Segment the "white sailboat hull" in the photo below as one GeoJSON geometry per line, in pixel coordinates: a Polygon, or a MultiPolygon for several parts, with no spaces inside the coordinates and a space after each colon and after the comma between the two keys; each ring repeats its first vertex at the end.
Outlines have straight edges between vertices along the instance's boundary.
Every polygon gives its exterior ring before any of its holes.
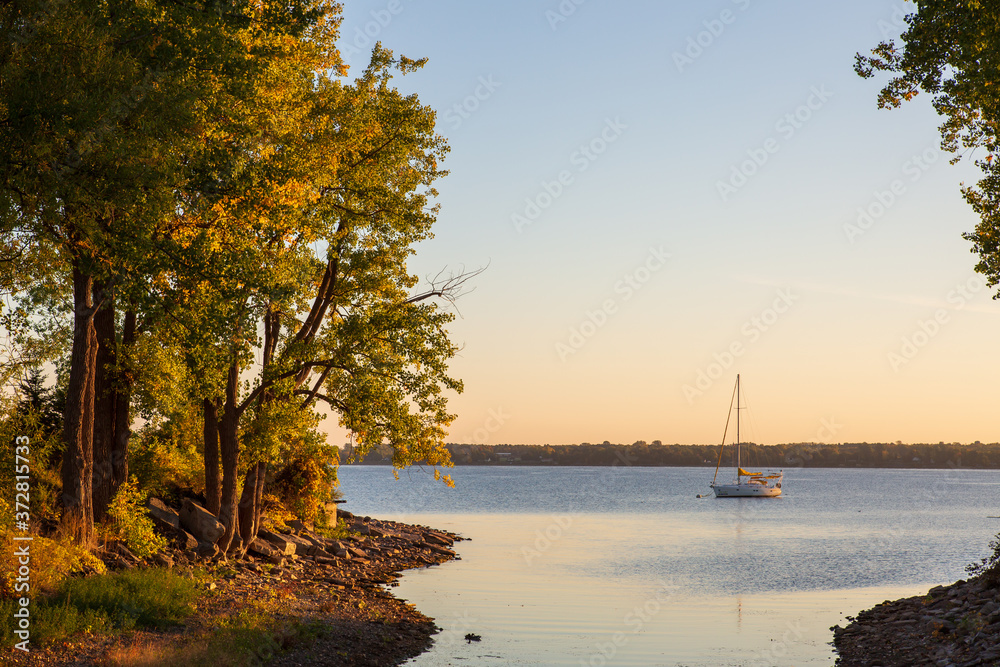
{"type": "Polygon", "coordinates": [[[775,497],[780,496],[782,491],[780,486],[769,486],[753,483],[736,483],[734,484],[717,484],[712,486],[715,493],[716,497],[775,497]]]}

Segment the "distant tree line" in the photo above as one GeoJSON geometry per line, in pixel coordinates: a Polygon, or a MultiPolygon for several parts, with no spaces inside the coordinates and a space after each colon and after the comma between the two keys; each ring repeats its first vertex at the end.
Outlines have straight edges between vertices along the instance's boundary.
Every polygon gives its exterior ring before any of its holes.
{"type": "MultiPolygon", "coordinates": [[[[742,458],[744,468],[754,466],[780,468],[809,467],[924,468],[965,468],[1000,469],[1000,443],[983,444],[977,441],[971,444],[952,443],[922,444],[882,443],[845,443],[835,444],[795,443],[771,445],[744,444],[742,458]]],[[[719,445],[686,445],[639,441],[629,445],[606,442],[599,444],[584,443],[572,445],[509,445],[447,444],[452,460],[456,465],[537,465],[592,466],[629,465],[640,466],[714,466],[719,460],[719,445]]],[[[366,464],[391,463],[391,451],[372,450],[362,462],[366,464]]],[[[732,448],[727,446],[722,463],[726,466],[732,466],[732,448]]]]}

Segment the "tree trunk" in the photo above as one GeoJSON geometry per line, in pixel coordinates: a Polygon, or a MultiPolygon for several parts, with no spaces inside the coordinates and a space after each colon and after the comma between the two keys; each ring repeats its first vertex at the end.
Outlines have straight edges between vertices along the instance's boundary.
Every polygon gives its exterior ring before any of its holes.
{"type": "Polygon", "coordinates": [[[92,278],[80,269],[79,260],[75,258],[73,268],[74,302],[74,322],[70,372],[67,390],[64,423],[65,450],[62,467],[62,528],[66,536],[86,547],[91,546],[93,539],[92,477],[94,389],[97,339],[93,324],[92,278]]]}
{"type": "Polygon", "coordinates": [[[115,368],[117,345],[113,293],[96,283],[93,289],[95,298],[102,304],[93,319],[97,342],[94,388],[94,419],[92,485],[94,521],[100,521],[104,518],[114,492],[112,463],[118,402],[115,368]]]}
{"type": "MultiPolygon", "coordinates": [[[[117,386],[115,414],[115,423],[111,454],[112,486],[111,495],[113,496],[128,477],[128,448],[131,432],[131,421],[130,414],[132,386],[134,382],[132,373],[130,368],[122,368],[119,363],[121,369],[117,377],[117,386]]],[[[136,312],[126,310],[124,318],[122,336],[122,351],[129,351],[135,341],[136,335],[136,312]]]]}
{"type": "Polygon", "coordinates": [[[203,402],[204,425],[203,429],[206,503],[208,511],[217,516],[219,515],[221,503],[221,493],[219,471],[219,435],[218,404],[213,400],[206,398],[203,402]]]}
{"type": "Polygon", "coordinates": [[[234,360],[231,364],[228,373],[224,413],[219,421],[219,441],[223,476],[222,481],[219,519],[226,531],[216,544],[222,554],[227,553],[237,532],[238,514],[237,494],[239,453],[238,432],[237,393],[239,369],[238,362],[234,360]]]}
{"type": "Polygon", "coordinates": [[[239,530],[243,543],[243,552],[255,538],[259,529],[260,509],[266,475],[267,466],[266,462],[259,462],[247,472],[239,504],[239,530]]]}

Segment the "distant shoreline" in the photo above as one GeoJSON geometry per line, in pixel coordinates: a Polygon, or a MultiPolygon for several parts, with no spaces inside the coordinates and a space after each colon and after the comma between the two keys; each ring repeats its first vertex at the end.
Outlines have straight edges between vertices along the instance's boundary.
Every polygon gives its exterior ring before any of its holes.
{"type": "MultiPolygon", "coordinates": [[[[769,445],[743,444],[743,466],[789,469],[807,468],[950,469],[1000,469],[1000,443],[975,443],[970,444],[950,443],[926,444],[879,443],[842,443],[836,444],[798,443],[769,445]]],[[[719,458],[719,445],[666,445],[659,442],[647,443],[641,441],[628,445],[606,443],[570,445],[493,445],[447,444],[454,465],[539,466],[618,466],[651,467],[696,467],[715,466],[719,458]]],[[[356,465],[391,465],[391,453],[374,450],[356,465]]],[[[341,458],[346,461],[351,453],[349,447],[341,458]]],[[[721,463],[725,466],[731,465],[726,455],[721,463]]]]}

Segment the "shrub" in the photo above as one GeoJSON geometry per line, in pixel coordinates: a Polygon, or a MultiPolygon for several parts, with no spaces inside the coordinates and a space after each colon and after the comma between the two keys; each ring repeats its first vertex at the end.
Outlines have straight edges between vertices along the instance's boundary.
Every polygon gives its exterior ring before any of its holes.
{"type": "Polygon", "coordinates": [[[109,534],[123,540],[130,550],[139,558],[148,558],[166,547],[167,539],[154,531],[154,524],[146,512],[145,504],[148,494],[139,490],[136,478],[132,477],[129,481],[122,484],[109,505],[108,514],[112,520],[109,534]]]}
{"type": "Polygon", "coordinates": [[[994,552],[979,562],[970,564],[966,566],[967,573],[975,577],[980,577],[988,584],[995,587],[1000,586],[1000,533],[990,542],[990,547],[994,552]]]}
{"type": "MultiPolygon", "coordinates": [[[[32,643],[44,644],[58,641],[75,634],[106,634],[141,627],[161,628],[176,624],[192,613],[199,591],[198,581],[172,571],[160,569],[137,569],[118,573],[66,580],[56,596],[36,598],[32,603],[32,643]]],[[[14,643],[13,624],[1,623],[0,628],[0,644],[8,646],[14,643]]],[[[9,618],[18,602],[12,600],[0,600],[0,617],[9,618]]]]}
{"type": "MultiPolygon", "coordinates": [[[[30,592],[32,597],[39,593],[54,593],[68,577],[82,574],[107,572],[104,563],[91,554],[89,550],[60,538],[54,539],[33,535],[30,549],[31,559],[30,592]]],[[[15,554],[16,544],[13,540],[14,533],[0,530],[0,598],[14,597],[18,565],[15,554]]]]}

